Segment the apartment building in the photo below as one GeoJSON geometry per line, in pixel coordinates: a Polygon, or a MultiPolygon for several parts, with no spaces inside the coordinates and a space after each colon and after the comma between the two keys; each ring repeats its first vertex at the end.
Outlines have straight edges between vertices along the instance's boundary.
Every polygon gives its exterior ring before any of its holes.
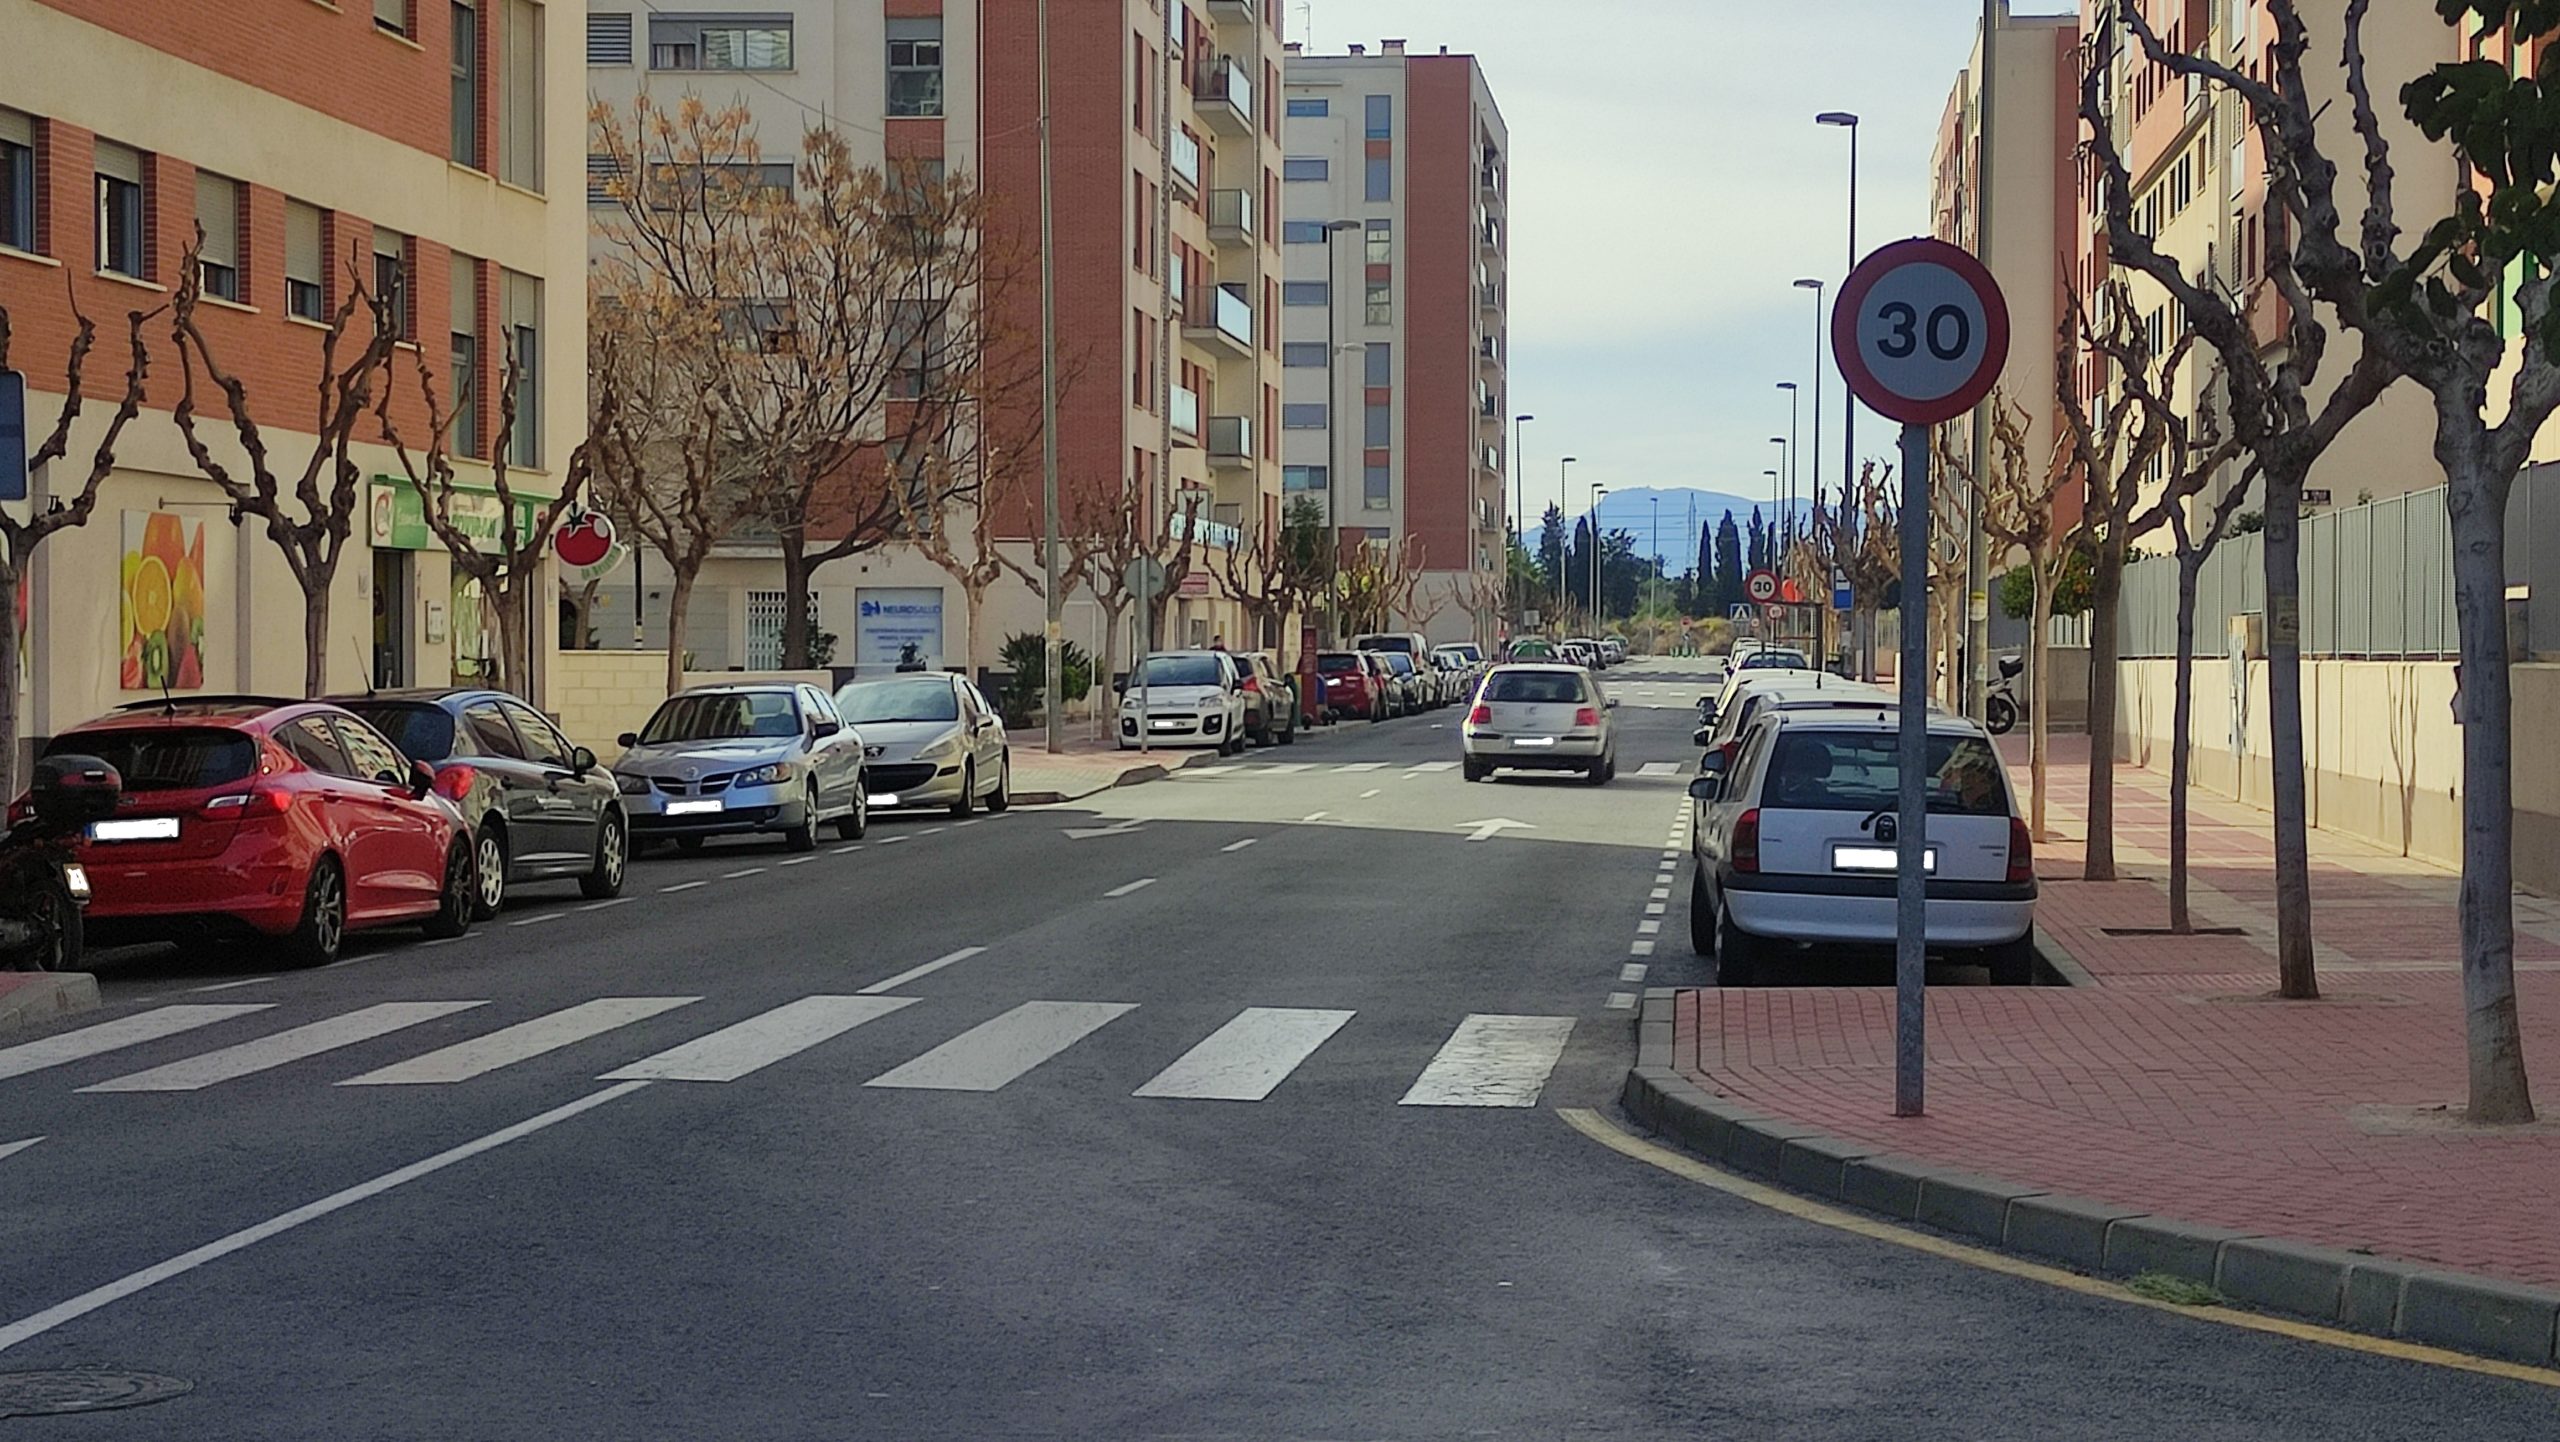
{"type": "MultiPolygon", "coordinates": [[[[1060,352],[1073,372],[1057,435],[1070,517],[1078,491],[1138,510],[1151,535],[1169,536],[1196,507],[1201,562],[1171,604],[1159,645],[1276,644],[1278,636],[1250,637],[1215,555],[1280,518],[1279,9],[1271,0],[1050,0],[1056,297],[1060,352]]],[[[787,163],[808,126],[834,127],[862,165],[917,159],[980,179],[1012,241],[1035,256],[1040,232],[1038,13],[1034,0],[589,0],[585,83],[597,101],[625,108],[638,93],[748,107],[767,160],[787,163]]],[[[911,549],[892,544],[823,567],[809,599],[835,665],[886,670],[910,647],[926,665],[994,667],[1003,637],[1043,627],[1043,598],[1010,576],[987,596],[980,655],[965,658],[963,596],[956,580],[911,549]]],[[[723,547],[697,585],[682,646],[702,670],[777,667],[785,605],[777,552],[747,537],[723,547]]],[[[665,646],[665,597],[647,555],[600,588],[600,642],[665,646]]],[[[999,506],[998,543],[1036,573],[1037,494],[999,506]]],[[[1066,638],[1100,657],[1105,621],[1088,591],[1067,598],[1066,638]]]]}
{"type": "Polygon", "coordinates": [[[1289,52],[1283,165],[1282,452],[1288,493],[1319,499],[1343,543],[1417,544],[1422,572],[1414,613],[1399,619],[1439,641],[1494,638],[1507,532],[1509,136],[1483,71],[1472,55],[1412,54],[1404,41],[1387,39],[1374,53],[1359,45],[1338,56],[1289,52]]]}
{"type": "MultiPolygon", "coordinates": [[[[471,396],[452,433],[462,487],[495,515],[487,478],[504,356],[523,361],[511,461],[515,486],[538,494],[564,473],[584,417],[584,214],[575,193],[584,97],[570,10],[530,0],[0,0],[0,301],[11,313],[32,430],[41,436],[59,409],[76,305],[101,328],[71,457],[6,505],[40,508],[79,491],[93,447],[124,388],[126,315],[165,308],[201,225],[202,327],[220,360],[237,374],[288,488],[308,459],[325,324],[356,274],[401,297],[408,348],[445,391],[471,396]]],[[[90,522],[46,541],[27,581],[28,734],[41,738],[114,705],[161,690],[299,694],[304,680],[304,597],[260,524],[232,525],[222,493],[199,473],[170,417],[182,376],[164,314],[146,329],[151,368],[147,405],[124,433],[90,522]]],[[[418,516],[416,495],[368,425],[353,448],[365,490],[330,602],[329,684],[440,682],[480,674],[490,626],[418,516]]],[[[216,396],[199,396],[207,445],[237,474],[249,469],[216,396]]],[[[405,360],[392,407],[414,443],[424,439],[424,406],[405,360]]]]}

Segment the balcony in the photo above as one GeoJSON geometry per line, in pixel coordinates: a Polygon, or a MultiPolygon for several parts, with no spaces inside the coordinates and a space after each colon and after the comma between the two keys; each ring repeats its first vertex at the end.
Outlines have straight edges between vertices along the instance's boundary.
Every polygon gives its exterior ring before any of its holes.
{"type": "Polygon", "coordinates": [[[1215,56],[1203,62],[1194,89],[1196,107],[1212,127],[1232,136],[1252,136],[1255,130],[1253,83],[1241,64],[1231,56],[1215,56]]]}
{"type": "Polygon", "coordinates": [[[1200,433],[1201,399],[1197,392],[1177,384],[1172,388],[1171,399],[1172,430],[1176,436],[1198,439],[1200,433]]]}
{"type": "Polygon", "coordinates": [[[1212,468],[1216,470],[1251,470],[1256,460],[1252,418],[1244,416],[1213,416],[1209,421],[1207,449],[1212,468]]]}
{"type": "Polygon", "coordinates": [[[1184,330],[1186,338],[1236,359],[1255,359],[1253,306],[1240,285],[1222,284],[1204,294],[1185,313],[1184,330]]]}
{"type": "Polygon", "coordinates": [[[1495,336],[1487,335],[1479,338],[1477,355],[1480,370],[1497,374],[1502,370],[1504,364],[1499,340],[1495,336]]]}
{"type": "Polygon", "coordinates": [[[1501,173],[1494,165],[1482,165],[1479,171],[1479,184],[1482,197],[1489,202],[1499,202],[1501,194],[1501,173]]]}
{"type": "Polygon", "coordinates": [[[1195,198],[1200,194],[1203,159],[1202,149],[1197,139],[1185,131],[1176,129],[1171,136],[1169,155],[1171,175],[1189,197],[1195,198]]]}
{"type": "Polygon", "coordinates": [[[1257,15],[1254,0],[1208,0],[1208,9],[1214,18],[1252,23],[1257,15]]]}
{"type": "Polygon", "coordinates": [[[1479,243],[1480,249],[1488,260],[1498,259],[1501,252],[1500,229],[1498,222],[1488,216],[1479,228],[1479,243]]]}
{"type": "Polygon", "coordinates": [[[1255,197],[1251,191],[1240,189],[1215,190],[1210,194],[1209,225],[1213,240],[1222,243],[1251,243],[1255,237],[1255,197]]]}
{"type": "Polygon", "coordinates": [[[1479,285],[1479,305],[1483,311],[1497,314],[1501,311],[1503,302],[1499,285],[1495,284],[1479,285]]]}

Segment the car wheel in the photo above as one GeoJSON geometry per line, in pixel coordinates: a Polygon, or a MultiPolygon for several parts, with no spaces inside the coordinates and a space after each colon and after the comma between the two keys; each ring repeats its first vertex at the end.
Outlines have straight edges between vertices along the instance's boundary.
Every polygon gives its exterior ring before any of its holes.
{"type": "Polygon", "coordinates": [[[707,838],[699,836],[683,836],[675,839],[675,845],[679,851],[690,854],[702,852],[707,838]]]}
{"type": "Polygon", "coordinates": [[[284,939],[283,951],[290,965],[322,966],[337,959],[344,939],[346,923],[346,896],[343,874],[336,858],[325,855],[315,862],[308,882],[302,914],[293,931],[284,939]]]}
{"type": "Polygon", "coordinates": [[[1759,939],[1737,928],[1727,916],[1716,921],[1715,946],[1717,983],[1720,988],[1749,988],[1760,984],[1762,946],[1759,939]]]}
{"type": "Polygon", "coordinates": [[[2018,718],[2016,705],[2005,697],[1993,696],[1986,701],[1985,712],[1985,726],[1993,736],[2006,734],[2015,727],[2018,718]]]}
{"type": "Polygon", "coordinates": [[[485,889],[474,848],[457,844],[449,852],[437,911],[424,922],[423,930],[430,939],[449,939],[466,935],[477,915],[477,907],[485,889]]]}
{"type": "Polygon", "coordinates": [[[817,793],[813,783],[804,794],[802,823],[784,830],[783,837],[786,848],[793,852],[806,852],[815,849],[819,807],[817,793]]]}
{"type": "Polygon", "coordinates": [[[1716,924],[1712,902],[1704,885],[1702,873],[1693,867],[1689,893],[1689,931],[1693,953],[1702,957],[1713,955],[1716,950],[1716,924]]]}
{"type": "Polygon", "coordinates": [[[838,819],[836,823],[838,836],[845,841],[859,841],[867,834],[869,811],[867,776],[858,778],[853,810],[846,816],[838,819]]]}
{"type": "Polygon", "coordinates": [[[472,847],[476,862],[476,889],[475,914],[478,919],[494,918],[503,907],[508,887],[509,855],[503,829],[491,824],[481,830],[472,847]]]}
{"type": "Polygon", "coordinates": [[[1468,758],[1462,761],[1462,776],[1465,781],[1472,783],[1485,781],[1491,768],[1485,763],[1473,758],[1468,758]]]}
{"type": "Polygon", "coordinates": [[[1992,983],[1998,987],[2034,986],[2037,955],[2032,927],[2026,933],[2014,941],[1987,949],[1985,959],[1990,970],[1992,983]]]}
{"type": "Polygon", "coordinates": [[[608,812],[601,824],[593,867],[580,880],[581,894],[590,899],[601,900],[618,896],[623,888],[628,856],[627,824],[619,814],[608,812]]]}
{"type": "Polygon", "coordinates": [[[1294,717],[1291,724],[1279,732],[1277,738],[1280,745],[1284,746],[1293,745],[1299,731],[1294,717]]]}
{"type": "Polygon", "coordinates": [[[1604,785],[1610,780],[1611,772],[1606,761],[1595,761],[1590,764],[1585,773],[1586,784],[1597,787],[1604,785]]]}
{"type": "Polygon", "coordinates": [[[949,814],[955,818],[966,818],[974,815],[976,804],[976,780],[974,761],[964,762],[963,783],[959,796],[949,805],[949,814]]]}
{"type": "Polygon", "coordinates": [[[1009,750],[1001,757],[998,779],[995,787],[986,798],[986,808],[990,814],[1004,813],[1011,806],[1010,785],[1010,761],[1009,750]]]}

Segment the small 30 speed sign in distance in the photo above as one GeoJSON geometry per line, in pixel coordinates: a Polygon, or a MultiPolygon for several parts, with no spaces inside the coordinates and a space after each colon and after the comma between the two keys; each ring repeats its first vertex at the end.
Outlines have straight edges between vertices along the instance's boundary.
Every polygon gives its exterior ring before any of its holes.
{"type": "Polygon", "coordinates": [[[1776,601],[1780,589],[1778,577],[1769,569],[1756,569],[1747,574],[1744,585],[1747,598],[1755,602],[1764,604],[1776,601]]]}
{"type": "Polygon", "coordinates": [[[1908,425],[1935,425],[1970,411],[1989,394],[2007,357],[2010,319],[1997,282],[1974,256],[1953,245],[1930,239],[1909,239],[1878,249],[1856,268],[1843,286],[1832,319],[1832,340],[1838,364],[1856,397],[1884,416],[1908,425]]]}

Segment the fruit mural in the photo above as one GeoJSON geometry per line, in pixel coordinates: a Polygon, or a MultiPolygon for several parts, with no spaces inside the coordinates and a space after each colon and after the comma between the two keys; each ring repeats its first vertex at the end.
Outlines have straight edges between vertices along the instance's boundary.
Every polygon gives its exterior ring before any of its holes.
{"type": "Polygon", "coordinates": [[[206,603],[204,522],[189,522],[169,512],[123,512],[123,553],[121,565],[121,688],[128,690],[200,690],[203,686],[206,603]]]}

